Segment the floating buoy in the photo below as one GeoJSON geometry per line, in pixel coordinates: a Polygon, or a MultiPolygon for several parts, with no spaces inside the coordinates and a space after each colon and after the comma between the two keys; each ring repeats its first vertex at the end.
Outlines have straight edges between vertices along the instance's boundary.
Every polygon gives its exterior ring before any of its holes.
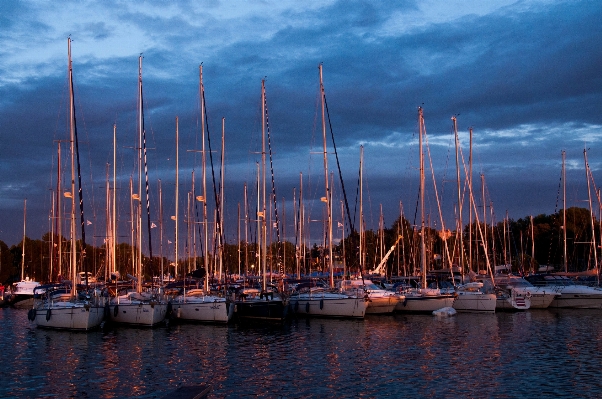
{"type": "Polygon", "coordinates": [[[29,310],[28,314],[28,318],[30,321],[34,321],[36,317],[36,310],[37,309],[33,308],[29,310]]]}
{"type": "Polygon", "coordinates": [[[116,304],[114,308],[113,315],[115,317],[119,316],[118,315],[118,305],[116,304]]]}
{"type": "Polygon", "coordinates": [[[321,310],[323,309],[324,303],[323,299],[321,299],[320,302],[320,310],[321,310]]]}
{"type": "Polygon", "coordinates": [[[167,304],[166,313],[167,316],[171,315],[171,314],[173,310],[173,306],[171,301],[170,300],[167,304]]]}
{"type": "Polygon", "coordinates": [[[306,304],[306,313],[309,313],[310,305],[308,301],[306,304]]]}
{"type": "Polygon", "coordinates": [[[46,316],[46,321],[49,321],[51,317],[51,313],[52,314],[50,307],[47,311],[46,316]]]}
{"type": "Polygon", "coordinates": [[[105,304],[103,314],[105,320],[108,320],[110,317],[110,306],[108,302],[106,303],[105,304]]]}

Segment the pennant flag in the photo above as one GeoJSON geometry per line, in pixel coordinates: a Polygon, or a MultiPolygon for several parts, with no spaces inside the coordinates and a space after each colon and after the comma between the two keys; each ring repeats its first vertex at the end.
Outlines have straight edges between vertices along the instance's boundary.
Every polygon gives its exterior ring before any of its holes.
{"type": "Polygon", "coordinates": [[[86,225],[92,225],[92,222],[88,220],[87,221],[86,225]]]}
{"type": "Polygon", "coordinates": [[[155,223],[151,222],[151,229],[154,228],[156,228],[157,227],[155,223]]]}
{"type": "Polygon", "coordinates": [[[341,228],[343,227],[343,224],[340,222],[338,222],[338,227],[341,228]]]}
{"type": "Polygon", "coordinates": [[[172,244],[173,243],[169,240],[167,240],[168,244],[172,244]]]}

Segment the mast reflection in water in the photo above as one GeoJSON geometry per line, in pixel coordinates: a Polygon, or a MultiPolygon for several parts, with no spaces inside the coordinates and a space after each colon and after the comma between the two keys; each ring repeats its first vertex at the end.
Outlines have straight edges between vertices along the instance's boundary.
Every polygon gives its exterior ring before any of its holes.
{"type": "Polygon", "coordinates": [[[3,358],[0,373],[0,397],[55,397],[122,398],[126,397],[159,398],[180,386],[208,383],[213,387],[212,398],[262,397],[266,398],[381,397],[597,397],[602,390],[599,367],[602,362],[602,318],[599,310],[545,310],[508,314],[461,314],[447,319],[424,315],[375,316],[360,320],[295,320],[283,326],[256,327],[188,325],[151,329],[119,328],[106,332],[82,333],[40,330],[28,327],[27,311],[0,308],[0,352],[3,358]]]}

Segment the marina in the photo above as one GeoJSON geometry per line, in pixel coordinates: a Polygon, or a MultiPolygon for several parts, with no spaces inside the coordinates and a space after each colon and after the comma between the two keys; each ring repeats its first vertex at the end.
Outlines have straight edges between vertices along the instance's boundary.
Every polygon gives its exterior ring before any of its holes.
{"type": "Polygon", "coordinates": [[[23,398],[33,397],[144,398],[160,398],[182,386],[208,384],[213,389],[208,398],[263,397],[267,398],[446,397],[543,397],[598,398],[602,383],[598,377],[602,357],[601,344],[602,319],[601,309],[552,309],[510,313],[458,313],[455,317],[442,318],[429,315],[397,314],[390,316],[366,316],[364,320],[296,319],[281,325],[213,325],[183,324],[152,329],[117,327],[106,332],[79,333],[38,329],[30,327],[25,310],[0,309],[0,351],[3,355],[0,397],[23,398]]]}

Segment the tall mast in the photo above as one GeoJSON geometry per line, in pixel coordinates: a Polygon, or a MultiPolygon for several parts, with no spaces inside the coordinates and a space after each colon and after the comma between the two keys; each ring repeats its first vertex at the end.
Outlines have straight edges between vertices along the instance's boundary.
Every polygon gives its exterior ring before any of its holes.
{"type": "Polygon", "coordinates": [[[205,272],[204,287],[206,293],[209,289],[209,274],[208,251],[208,244],[209,246],[208,236],[207,201],[206,180],[206,164],[205,141],[205,117],[204,94],[204,88],[202,74],[202,63],[199,67],[199,85],[201,109],[202,140],[202,186],[203,191],[202,200],[203,212],[204,234],[204,263],[205,272]]]}
{"type": "MultiPolygon", "coordinates": [[[[462,207],[461,186],[460,172],[459,157],[459,140],[457,126],[457,121],[455,116],[452,117],[455,141],[455,151],[457,176],[457,188],[458,210],[458,225],[456,239],[459,240],[459,266],[462,274],[464,274],[464,265],[463,258],[464,254],[463,239],[462,207]]],[[[452,266],[450,264],[450,269],[452,266]]]]}
{"type": "Polygon", "coordinates": [[[217,230],[218,235],[219,265],[219,281],[221,282],[223,270],[223,249],[224,243],[222,242],[223,236],[224,208],[224,182],[225,168],[224,170],[225,162],[224,158],[225,156],[225,119],[226,118],[222,117],[222,127],[221,168],[220,173],[221,177],[220,188],[220,209],[219,214],[220,218],[219,222],[219,227],[217,230]]]}
{"type": "Polygon", "coordinates": [[[160,247],[160,265],[161,275],[160,279],[162,285],[163,283],[164,276],[163,245],[163,213],[162,194],[161,181],[159,178],[158,182],[159,194],[159,215],[160,247]]]}
{"type": "MultiPolygon", "coordinates": [[[[588,200],[590,213],[590,217],[592,237],[591,243],[594,256],[594,261],[595,269],[598,270],[597,255],[597,250],[595,236],[595,232],[594,217],[593,213],[591,193],[590,182],[590,173],[586,149],[584,149],[584,157],[586,176],[587,180],[588,196],[588,200]]],[[[589,271],[589,264],[588,269],[589,271]]]]}
{"type": "Polygon", "coordinates": [[[363,270],[365,266],[365,262],[364,235],[363,236],[364,231],[363,202],[363,145],[360,145],[360,163],[359,190],[360,194],[359,203],[359,244],[360,266],[360,273],[363,274],[363,270]]]}
{"type": "Polygon", "coordinates": [[[175,189],[175,251],[175,266],[174,277],[178,277],[178,220],[179,184],[179,153],[178,120],[177,115],[175,119],[176,129],[175,133],[176,147],[176,166],[175,189]]]}
{"type": "Polygon", "coordinates": [[[424,123],[423,116],[423,110],[420,106],[418,109],[419,117],[419,142],[420,182],[420,197],[421,203],[420,207],[421,211],[421,232],[420,237],[421,259],[421,267],[422,281],[421,285],[423,289],[427,287],[426,278],[426,259],[425,234],[424,200],[425,179],[424,172],[423,136],[424,123]]]}
{"type": "Polygon", "coordinates": [[[143,136],[142,117],[142,71],[142,54],[139,58],[138,96],[138,131],[139,135],[138,158],[138,196],[137,200],[138,204],[138,211],[137,215],[138,219],[137,226],[138,226],[137,230],[138,236],[137,240],[138,252],[138,267],[139,273],[137,276],[138,280],[137,289],[139,293],[142,291],[142,233],[141,229],[142,221],[142,214],[141,210],[142,202],[142,143],[143,136]]]}
{"type": "Polygon", "coordinates": [[[25,249],[26,229],[26,203],[27,199],[25,199],[24,202],[24,211],[23,216],[24,214],[23,231],[23,235],[22,252],[21,273],[21,281],[25,280],[24,279],[25,261],[25,249]]]}
{"type": "Polygon", "coordinates": [[[75,119],[74,106],[72,73],[71,46],[71,39],[68,37],[68,57],[69,79],[70,105],[70,140],[71,162],[71,189],[70,193],[71,203],[71,215],[70,219],[71,241],[71,276],[72,280],[71,295],[76,296],[76,279],[77,275],[76,268],[76,238],[75,215],[75,155],[74,157],[75,134],[74,117],[75,119]]]}
{"type": "Polygon", "coordinates": [[[565,159],[565,151],[562,151],[562,170],[563,192],[563,259],[564,269],[565,273],[568,272],[567,256],[567,244],[566,221],[566,182],[565,159]]]}
{"type": "Polygon", "coordinates": [[[248,275],[248,209],[247,188],[247,184],[245,181],[244,186],[244,210],[245,216],[244,220],[245,236],[245,275],[248,275]]]}
{"type": "Polygon", "coordinates": [[[262,186],[262,211],[261,215],[262,217],[261,230],[262,240],[261,238],[262,252],[262,256],[261,260],[262,264],[261,268],[262,270],[262,288],[264,292],[266,290],[267,258],[267,246],[266,213],[266,172],[265,159],[266,155],[265,146],[265,127],[266,123],[265,106],[265,80],[262,80],[262,93],[261,97],[262,109],[262,186]]]}
{"type": "MultiPolygon", "coordinates": [[[[61,175],[61,144],[59,140],[58,144],[57,155],[58,160],[57,163],[57,184],[56,207],[56,228],[58,243],[58,255],[57,266],[58,274],[63,275],[62,264],[62,251],[63,247],[62,226],[62,206],[61,199],[63,195],[62,182],[61,175]]],[[[54,276],[51,276],[51,281],[54,281],[54,276]]]]}
{"type": "Polygon", "coordinates": [[[116,242],[117,236],[116,213],[116,124],[114,124],[113,135],[113,186],[112,217],[111,245],[112,254],[111,271],[113,274],[116,270],[116,242]]]}
{"type": "MultiPolygon", "coordinates": [[[[468,263],[469,270],[472,270],[472,240],[473,242],[472,233],[472,208],[470,205],[470,199],[469,202],[469,265],[468,263]]],[[[469,178],[468,176],[469,183],[469,187],[472,187],[472,145],[473,131],[472,126],[469,130],[470,139],[469,150],[469,178]]],[[[477,272],[476,268],[474,271],[477,272]]]]}
{"type": "Polygon", "coordinates": [[[319,64],[319,76],[321,99],[322,130],[323,136],[323,153],[324,165],[325,187],[325,199],[327,211],[327,220],[329,255],[330,285],[332,287],[334,286],[333,267],[332,259],[333,255],[332,246],[332,232],[331,209],[331,196],[329,186],[327,150],[326,130],[325,113],[325,94],[323,82],[322,64],[319,64]]]}

